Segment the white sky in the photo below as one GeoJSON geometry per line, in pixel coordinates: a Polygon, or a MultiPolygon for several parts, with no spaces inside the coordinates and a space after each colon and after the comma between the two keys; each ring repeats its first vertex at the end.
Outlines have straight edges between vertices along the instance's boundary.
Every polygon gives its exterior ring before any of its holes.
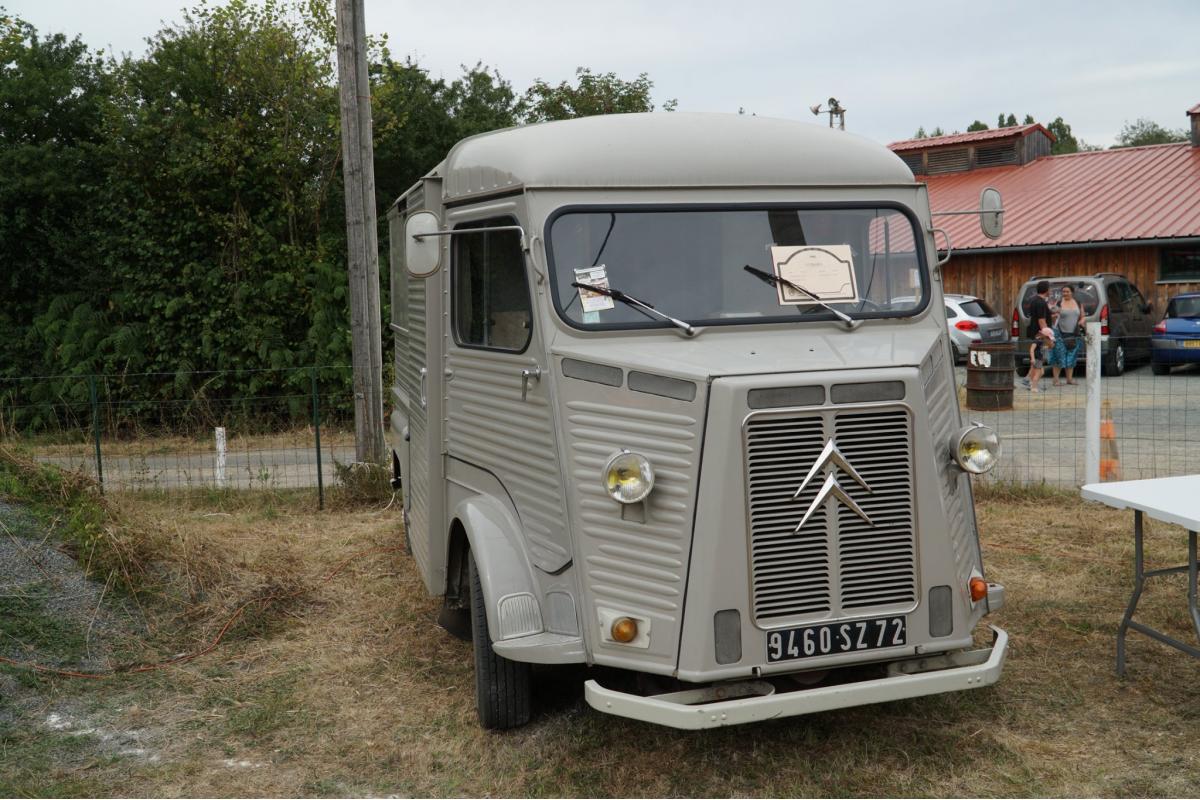
{"type": "MultiPolygon", "coordinates": [[[[655,104],[674,97],[683,111],[738,111],[815,121],[807,107],[835,96],[848,110],[846,128],[884,143],[910,137],[918,127],[962,130],[977,117],[994,127],[998,113],[1031,114],[1042,123],[1062,115],[1078,138],[1108,146],[1124,123],[1144,116],[1172,129],[1187,127],[1186,110],[1200,102],[1200,2],[1037,1],[956,3],[927,0],[888,3],[847,0],[840,2],[712,2],[708,0],[640,2],[630,0],[465,2],[461,0],[365,0],[368,31],[387,34],[394,58],[410,55],[435,76],[455,78],[463,65],[482,61],[522,91],[537,77],[553,83],[572,79],[577,65],[631,79],[646,71],[654,82],[655,104]]],[[[175,0],[0,0],[1,4],[42,31],[78,35],[92,47],[141,55],[148,35],[180,19],[175,0]]]]}

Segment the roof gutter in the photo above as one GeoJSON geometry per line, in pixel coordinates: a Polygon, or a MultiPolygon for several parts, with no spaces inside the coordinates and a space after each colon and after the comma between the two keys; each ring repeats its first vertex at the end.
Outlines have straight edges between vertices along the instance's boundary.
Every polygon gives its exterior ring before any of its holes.
{"type": "MultiPolygon", "coordinates": [[[[1108,240],[1073,243],[1057,243],[1011,246],[996,246],[980,248],[964,248],[954,247],[953,256],[968,255],[982,255],[992,253],[1016,253],[1038,251],[1049,251],[1139,246],[1183,245],[1200,244],[1200,236],[1189,236],[1187,237],[1176,237],[1123,240],[1108,240]]],[[[943,248],[938,252],[945,252],[943,248]]]]}

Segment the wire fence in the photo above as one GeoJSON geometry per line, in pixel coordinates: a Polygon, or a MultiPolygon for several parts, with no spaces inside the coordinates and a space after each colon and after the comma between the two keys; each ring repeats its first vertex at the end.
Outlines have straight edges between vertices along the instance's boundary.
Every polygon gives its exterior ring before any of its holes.
{"type": "Polygon", "coordinates": [[[289,369],[0,378],[0,443],[19,448],[38,461],[92,474],[106,490],[172,490],[198,488],[261,489],[313,488],[323,508],[325,487],[334,484],[339,466],[355,460],[350,366],[322,366],[289,369]]]}
{"type": "MultiPolygon", "coordinates": [[[[1200,337],[1197,346],[1155,347],[1153,338],[1127,338],[1121,341],[1122,374],[1101,375],[1100,480],[1128,480],[1200,473],[1200,337]]],[[[1048,365],[1035,393],[1022,367],[1015,376],[1012,409],[992,411],[971,409],[967,401],[967,367],[958,367],[959,396],[965,418],[986,424],[1001,434],[1003,460],[985,479],[1020,484],[1047,484],[1064,488],[1077,487],[1087,482],[1086,374],[1094,365],[1079,363],[1068,384],[1066,370],[1060,368],[1057,386],[1053,370],[1048,365]]],[[[1110,338],[1103,353],[1111,370],[1117,355],[1110,338]]]]}
{"type": "MultiPolygon", "coordinates": [[[[338,480],[338,468],[355,460],[351,369],[348,365],[262,370],[0,378],[0,443],[19,446],[37,460],[94,475],[107,490],[216,488],[315,489],[323,506],[325,488],[338,480]]],[[[1200,347],[1153,348],[1151,340],[1124,340],[1124,374],[1101,377],[1100,479],[1121,480],[1200,473],[1200,347]]],[[[1068,383],[1064,369],[1057,384],[1050,368],[1034,393],[1020,381],[1025,370],[1018,368],[1013,385],[1011,409],[973,410],[968,402],[966,366],[957,368],[958,394],[966,416],[999,432],[1005,453],[998,467],[982,479],[1010,483],[1078,487],[1087,481],[1086,371],[1093,367],[1080,363],[1068,383]]]]}

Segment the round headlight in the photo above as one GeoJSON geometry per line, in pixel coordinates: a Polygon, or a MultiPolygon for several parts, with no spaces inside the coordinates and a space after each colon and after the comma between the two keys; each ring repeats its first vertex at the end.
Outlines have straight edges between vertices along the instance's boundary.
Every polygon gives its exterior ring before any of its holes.
{"type": "Polygon", "coordinates": [[[603,485],[606,492],[615,500],[624,504],[636,503],[645,499],[653,488],[654,480],[654,472],[648,460],[642,455],[624,450],[610,458],[603,472],[603,485]]]}
{"type": "Polygon", "coordinates": [[[975,423],[963,430],[952,444],[952,454],[957,464],[965,471],[975,474],[986,473],[997,464],[1001,455],[1001,446],[998,435],[988,427],[975,423]]]}

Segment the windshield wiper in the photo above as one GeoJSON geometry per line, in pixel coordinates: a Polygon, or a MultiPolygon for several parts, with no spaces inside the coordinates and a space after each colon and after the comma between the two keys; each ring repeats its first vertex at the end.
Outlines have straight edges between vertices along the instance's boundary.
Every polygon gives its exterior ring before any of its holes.
{"type": "Polygon", "coordinates": [[[579,282],[572,282],[571,286],[576,288],[583,289],[605,295],[632,307],[669,322],[684,332],[688,337],[696,335],[695,328],[687,323],[658,311],[654,306],[618,290],[579,282]]]}
{"type": "Polygon", "coordinates": [[[745,265],[744,270],[773,286],[782,285],[806,296],[845,323],[848,329],[852,330],[860,324],[863,320],[855,320],[844,313],[827,304],[815,293],[791,281],[749,265],[745,265]]]}

